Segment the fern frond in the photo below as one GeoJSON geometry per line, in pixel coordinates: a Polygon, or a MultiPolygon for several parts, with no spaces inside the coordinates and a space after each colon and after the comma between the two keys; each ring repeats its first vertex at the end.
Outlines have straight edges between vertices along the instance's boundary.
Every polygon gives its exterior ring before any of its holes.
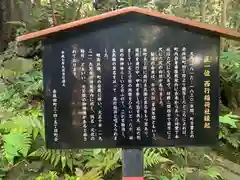
{"type": "Polygon", "coordinates": [[[158,180],[157,176],[153,174],[154,173],[148,170],[145,170],[144,173],[144,178],[147,180],[158,180]]]}
{"type": "Polygon", "coordinates": [[[5,123],[0,124],[0,130],[9,130],[7,131],[16,130],[22,132],[28,132],[29,134],[33,134],[33,138],[35,139],[39,133],[40,133],[43,138],[44,136],[44,135],[43,131],[44,127],[42,123],[38,117],[39,116],[37,116],[33,114],[26,116],[28,115],[21,114],[23,115],[19,115],[12,117],[9,121],[3,122],[5,123]]]}
{"type": "Polygon", "coordinates": [[[79,180],[103,180],[103,176],[101,171],[98,170],[100,169],[92,169],[89,171],[85,173],[80,169],[78,167],[76,170],[76,174],[78,178],[76,179],[79,180]]]}
{"type": "Polygon", "coordinates": [[[159,180],[169,180],[169,178],[165,176],[161,176],[160,175],[159,180]]]}
{"type": "Polygon", "coordinates": [[[3,139],[4,143],[3,146],[4,150],[4,154],[9,163],[13,164],[14,160],[14,158],[18,156],[22,156],[27,157],[28,153],[29,150],[31,146],[32,140],[31,136],[29,134],[25,132],[23,133],[15,131],[17,132],[15,132],[13,131],[6,135],[3,135],[3,139]]]}
{"type": "Polygon", "coordinates": [[[24,95],[27,96],[38,93],[40,91],[42,91],[43,87],[42,82],[43,80],[42,73],[37,71],[33,71],[28,74],[24,74],[18,78],[15,84],[14,83],[15,87],[16,87],[22,90],[24,95]]]}
{"type": "Polygon", "coordinates": [[[101,169],[103,171],[104,175],[111,171],[112,171],[117,168],[120,167],[120,150],[111,150],[113,149],[105,151],[100,151],[100,152],[91,157],[89,157],[87,164],[86,162],[86,167],[88,168],[92,168],[101,169]]]}
{"type": "Polygon", "coordinates": [[[54,180],[58,179],[57,172],[51,171],[48,172],[42,173],[41,172],[40,176],[36,177],[36,180],[54,180]]]}
{"type": "Polygon", "coordinates": [[[161,163],[172,162],[171,160],[162,156],[160,152],[153,148],[147,148],[149,149],[145,149],[144,152],[144,168],[148,168],[161,163]]]}
{"type": "Polygon", "coordinates": [[[233,147],[237,149],[240,147],[240,140],[239,136],[240,138],[239,134],[238,136],[234,134],[232,134],[227,137],[225,137],[225,138],[229,144],[233,147]]]}
{"type": "Polygon", "coordinates": [[[9,87],[4,90],[4,91],[0,93],[0,100],[1,106],[9,107],[10,108],[14,108],[15,110],[20,108],[21,107],[25,104],[25,99],[22,97],[21,97],[20,93],[16,91],[16,90],[11,87],[9,87]]]}
{"type": "Polygon", "coordinates": [[[180,156],[185,156],[185,152],[186,154],[185,149],[186,148],[177,148],[171,147],[173,148],[167,148],[170,153],[171,151],[171,154],[182,155],[180,156]]]}
{"type": "Polygon", "coordinates": [[[67,167],[72,171],[75,164],[74,153],[70,150],[49,150],[44,147],[42,147],[38,149],[30,154],[29,157],[39,157],[44,160],[49,161],[55,167],[59,165],[61,165],[62,170],[63,170],[67,167]]]}
{"type": "Polygon", "coordinates": [[[168,148],[157,148],[156,150],[162,155],[168,156],[169,154],[170,152],[171,154],[171,150],[168,148]]]}
{"type": "MultiPolygon", "coordinates": [[[[8,108],[1,106],[0,109],[0,119],[1,123],[5,123],[3,122],[6,121],[13,117],[14,113],[14,109],[12,108],[8,108]]],[[[1,97],[1,93],[0,95],[1,97]]]]}
{"type": "Polygon", "coordinates": [[[0,77],[7,78],[14,77],[18,75],[19,75],[21,74],[17,72],[9,69],[1,68],[0,69],[0,77]]]}
{"type": "Polygon", "coordinates": [[[217,166],[211,166],[205,170],[203,170],[199,169],[200,172],[205,175],[211,178],[216,179],[223,178],[223,176],[221,172],[222,171],[221,167],[217,166]]]}

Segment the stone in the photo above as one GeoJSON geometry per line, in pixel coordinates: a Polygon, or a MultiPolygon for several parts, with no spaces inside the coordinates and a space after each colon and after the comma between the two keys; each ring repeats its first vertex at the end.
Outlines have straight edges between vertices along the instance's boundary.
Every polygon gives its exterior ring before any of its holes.
{"type": "Polygon", "coordinates": [[[33,67],[33,64],[34,62],[28,59],[23,58],[19,57],[15,58],[9,60],[4,63],[4,68],[7,69],[18,72],[26,72],[30,71],[33,67]]]}

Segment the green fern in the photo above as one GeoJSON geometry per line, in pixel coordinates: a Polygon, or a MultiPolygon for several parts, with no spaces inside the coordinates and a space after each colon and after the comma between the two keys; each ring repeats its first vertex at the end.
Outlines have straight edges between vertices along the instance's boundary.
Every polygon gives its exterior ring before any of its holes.
{"type": "Polygon", "coordinates": [[[112,171],[117,168],[120,167],[120,150],[118,149],[114,150],[110,150],[102,151],[101,150],[94,153],[94,150],[93,152],[93,156],[91,157],[89,157],[87,164],[86,162],[86,167],[89,168],[94,168],[102,170],[104,175],[111,171],[112,171]]]}
{"type": "Polygon", "coordinates": [[[157,148],[156,150],[162,155],[164,156],[168,156],[173,150],[170,148],[157,148]]]}
{"type": "Polygon", "coordinates": [[[39,96],[42,98],[43,87],[42,82],[43,84],[42,77],[42,73],[35,70],[32,71],[26,74],[22,74],[17,76],[13,78],[9,82],[9,84],[5,90],[0,93],[0,104],[6,107],[11,107],[16,109],[14,110],[20,110],[20,111],[27,106],[32,105],[30,104],[29,103],[30,99],[35,96],[39,96]]]}
{"type": "Polygon", "coordinates": [[[14,83],[15,88],[19,88],[23,93],[23,95],[29,97],[31,95],[38,94],[43,91],[43,80],[42,73],[34,70],[34,71],[29,72],[28,74],[24,74],[16,78],[16,80],[15,85],[14,83]]]}
{"type": "Polygon", "coordinates": [[[157,176],[153,174],[153,172],[149,170],[145,170],[144,173],[144,178],[147,180],[158,180],[157,176]]]}
{"type": "Polygon", "coordinates": [[[103,180],[102,174],[101,171],[100,171],[96,169],[91,169],[90,171],[84,172],[79,168],[76,168],[76,176],[71,176],[67,174],[65,174],[65,180],[103,180]]]}
{"type": "Polygon", "coordinates": [[[165,176],[161,176],[160,175],[159,180],[169,180],[169,178],[165,176]]]}
{"type": "Polygon", "coordinates": [[[231,117],[232,113],[228,114],[225,114],[227,115],[221,116],[219,117],[220,123],[224,123],[225,124],[230,125],[231,128],[235,128],[236,129],[237,128],[236,123],[238,120],[237,120],[233,118],[232,119],[232,115],[231,117]]]}
{"type": "Polygon", "coordinates": [[[44,139],[44,130],[43,123],[40,121],[38,111],[34,111],[33,109],[29,115],[21,114],[15,116],[10,118],[10,120],[3,122],[5,123],[0,124],[0,130],[9,131],[13,130],[17,130],[21,132],[27,132],[32,135],[33,135],[33,139],[37,139],[35,138],[40,134],[44,139]]]}
{"type": "Polygon", "coordinates": [[[218,166],[211,166],[209,167],[205,169],[207,170],[200,170],[200,173],[201,171],[204,175],[214,179],[223,179],[223,177],[221,173],[220,172],[222,168],[218,166]]]}
{"type": "Polygon", "coordinates": [[[72,172],[75,164],[75,160],[74,156],[75,154],[70,150],[49,150],[44,147],[40,147],[40,148],[30,154],[29,157],[39,157],[44,160],[50,161],[51,164],[55,167],[56,167],[59,165],[60,165],[62,170],[63,170],[68,167],[72,172]]]}
{"type": "Polygon", "coordinates": [[[14,77],[18,75],[19,75],[21,74],[17,72],[9,69],[1,68],[0,69],[0,77],[5,78],[9,78],[14,77]]]}
{"type": "Polygon", "coordinates": [[[163,163],[167,163],[167,162],[171,163],[172,161],[170,159],[163,157],[161,153],[155,149],[153,148],[149,148],[144,150],[144,168],[147,168],[152,167],[158,164],[163,163]]]}
{"type": "Polygon", "coordinates": [[[172,177],[172,180],[180,180],[184,179],[185,173],[185,169],[182,167],[180,167],[176,164],[175,164],[171,165],[171,166],[168,170],[172,177]]]}
{"type": "Polygon", "coordinates": [[[4,154],[9,163],[12,164],[14,163],[14,158],[17,157],[24,156],[22,157],[27,157],[28,153],[32,143],[32,139],[30,135],[27,133],[23,133],[15,131],[13,131],[6,135],[3,135],[3,139],[4,145],[3,143],[4,154]]]}
{"type": "Polygon", "coordinates": [[[16,110],[21,108],[25,104],[25,100],[21,95],[20,93],[15,90],[12,86],[11,86],[7,88],[2,92],[0,94],[0,100],[1,106],[5,106],[6,108],[11,107],[9,108],[14,108],[16,110]]]}
{"type": "Polygon", "coordinates": [[[220,63],[221,70],[221,74],[227,81],[232,83],[237,84],[239,85],[240,81],[240,60],[240,51],[236,48],[230,51],[226,52],[222,52],[221,55],[221,65],[220,63]]]}
{"type": "Polygon", "coordinates": [[[240,132],[236,132],[236,133],[229,134],[229,135],[225,137],[225,138],[229,144],[233,147],[237,149],[240,147],[240,132]]]}
{"type": "Polygon", "coordinates": [[[57,180],[58,179],[57,172],[51,171],[48,172],[39,174],[41,175],[37,177],[36,176],[36,180],[57,180]]]}
{"type": "Polygon", "coordinates": [[[3,122],[8,120],[14,116],[14,109],[12,108],[8,108],[1,106],[0,109],[0,122],[3,123],[3,122]]]}
{"type": "MultiPolygon", "coordinates": [[[[77,179],[75,180],[103,180],[103,176],[101,171],[98,170],[100,169],[92,169],[89,171],[85,173],[80,169],[78,168],[76,169],[76,173],[77,179]]],[[[65,180],[69,180],[71,179],[67,179],[65,180]]]]}

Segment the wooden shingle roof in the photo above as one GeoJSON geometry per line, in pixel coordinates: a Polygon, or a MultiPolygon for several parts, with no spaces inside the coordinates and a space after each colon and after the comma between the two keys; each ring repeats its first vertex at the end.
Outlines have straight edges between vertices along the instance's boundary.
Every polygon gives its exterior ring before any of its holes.
{"type": "Polygon", "coordinates": [[[217,26],[210,25],[196,21],[186,19],[178,17],[172,16],[162,13],[146,9],[144,9],[136,7],[129,7],[125,8],[109,12],[99,15],[90,17],[72,22],[60,25],[42,30],[17,37],[16,40],[19,42],[37,38],[43,38],[48,35],[56,33],[61,31],[66,30],[80,26],[90,23],[98,21],[117,16],[122,14],[126,14],[130,12],[133,12],[142,14],[162,19],[170,21],[176,23],[192,27],[198,28],[202,30],[211,31],[216,33],[220,35],[218,36],[229,38],[229,39],[240,40],[240,33],[236,31],[234,31],[228,28],[221,28],[217,26]]]}

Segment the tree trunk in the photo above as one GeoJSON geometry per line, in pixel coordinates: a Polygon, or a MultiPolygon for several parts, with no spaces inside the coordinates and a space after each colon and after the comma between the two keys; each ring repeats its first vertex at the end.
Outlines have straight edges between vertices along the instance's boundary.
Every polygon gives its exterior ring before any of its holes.
{"type": "MultiPolygon", "coordinates": [[[[236,0],[234,4],[236,5],[234,6],[236,10],[240,10],[240,0],[236,0]]],[[[240,17],[238,17],[238,19],[236,23],[236,31],[240,31],[240,17]]]]}
{"type": "MultiPolygon", "coordinates": [[[[227,18],[227,13],[228,5],[230,1],[228,0],[223,0],[222,7],[222,11],[221,22],[221,26],[224,27],[226,26],[227,18]]],[[[222,52],[223,51],[227,51],[228,47],[228,40],[222,39],[221,40],[221,44],[220,44],[222,52]]]]}
{"type": "Polygon", "coordinates": [[[14,0],[10,0],[11,2],[12,11],[11,20],[14,21],[21,21],[22,20],[21,15],[22,17],[21,12],[20,3],[19,5],[18,1],[14,0]]]}
{"type": "Polygon", "coordinates": [[[22,21],[26,23],[27,27],[28,27],[29,22],[30,24],[30,12],[32,7],[32,3],[31,0],[24,0],[23,3],[21,3],[19,4],[19,8],[21,12],[21,16],[20,16],[22,21]]]}
{"type": "Polygon", "coordinates": [[[206,19],[206,0],[201,0],[201,5],[200,3],[201,8],[200,6],[201,21],[202,22],[204,23],[206,19]]]}
{"type": "Polygon", "coordinates": [[[12,9],[11,5],[11,1],[7,0],[1,0],[0,3],[0,36],[0,52],[4,51],[7,47],[8,43],[10,40],[11,39],[12,31],[10,24],[7,24],[7,22],[11,20],[11,9],[12,9]]]}
{"type": "Polygon", "coordinates": [[[225,27],[227,20],[227,9],[229,2],[229,0],[223,0],[222,9],[221,25],[223,27],[225,27]]]}

